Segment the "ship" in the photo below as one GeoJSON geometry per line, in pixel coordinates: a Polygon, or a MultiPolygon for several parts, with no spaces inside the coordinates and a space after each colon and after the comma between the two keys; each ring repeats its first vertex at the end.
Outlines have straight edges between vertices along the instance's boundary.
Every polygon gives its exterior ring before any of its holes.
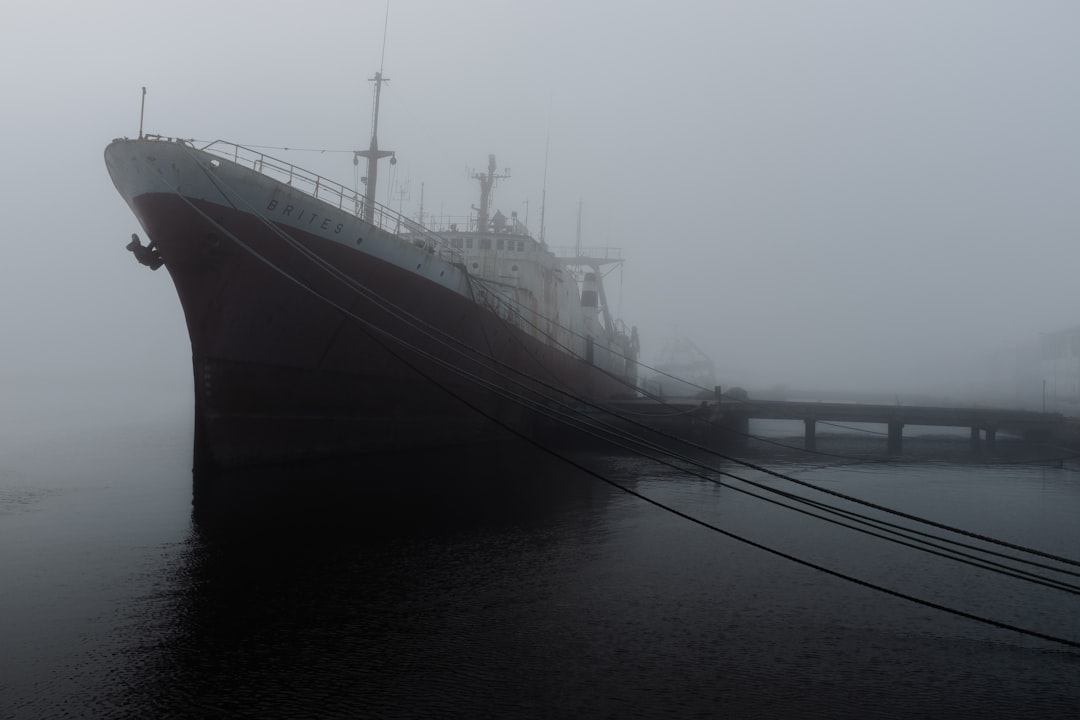
{"type": "Polygon", "coordinates": [[[491,210],[492,188],[500,176],[493,154],[485,172],[474,172],[481,198],[463,222],[408,217],[376,201],[379,161],[397,157],[377,144],[380,91],[386,80],[379,71],[374,78],[374,109],[369,148],[354,153],[367,161],[363,187],[350,188],[256,149],[223,140],[203,142],[143,133],[109,142],[104,152],[107,171],[149,242],[133,234],[128,247],[142,265],[165,268],[178,294],[191,344],[194,390],[196,468],[223,468],[416,447],[449,446],[535,432],[566,408],[633,396],[637,391],[638,332],[610,315],[603,287],[603,269],[624,262],[618,249],[581,250],[580,241],[568,252],[547,245],[542,228],[536,237],[515,214],[491,210]]]}

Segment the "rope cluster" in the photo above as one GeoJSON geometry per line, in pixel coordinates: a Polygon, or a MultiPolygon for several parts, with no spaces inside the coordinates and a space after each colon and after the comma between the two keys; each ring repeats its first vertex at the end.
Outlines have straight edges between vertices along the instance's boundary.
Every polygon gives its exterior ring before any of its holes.
{"type": "MultiPolygon", "coordinates": [[[[981,623],[1079,649],[1080,641],[1059,637],[960,610],[867,581],[781,551],[732,532],[649,497],[587,467],[500,418],[477,403],[470,394],[440,382],[419,361],[459,377],[470,387],[480,388],[570,428],[686,474],[755,498],[820,520],[939,557],[1073,595],[1080,595],[1080,562],[917,516],[824,488],[668,433],[571,392],[566,388],[523,371],[442,331],[345,274],[263,215],[217,175],[213,181],[233,205],[259,219],[267,229],[300,256],[378,308],[469,363],[453,362],[396,336],[326,296],[262,254],[173,188],[192,210],[248,254],[306,292],[339,311],[386,352],[443,391],[521,439],[598,480],[661,509],[731,539],[820,572],[898,598],[981,623]],[[909,526],[809,498],[717,468],[688,454],[689,449],[915,524],[909,526]],[[688,449],[682,453],[659,441],[676,441],[688,449]],[[957,536],[1005,550],[998,550],[948,536],[957,536]],[[465,364],[479,364],[484,373],[467,370],[465,364]]],[[[515,308],[508,306],[514,313],[540,331],[515,308]]],[[[521,340],[511,327],[509,335],[521,340]]]]}

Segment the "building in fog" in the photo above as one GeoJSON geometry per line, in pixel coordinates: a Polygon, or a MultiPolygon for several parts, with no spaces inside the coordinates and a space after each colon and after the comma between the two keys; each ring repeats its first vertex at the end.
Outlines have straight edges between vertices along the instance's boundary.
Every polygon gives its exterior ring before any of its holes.
{"type": "Polygon", "coordinates": [[[1080,413],[1080,326],[1049,333],[1042,333],[1040,338],[1039,369],[1038,375],[1041,380],[1039,389],[1040,405],[1045,404],[1046,410],[1072,414],[1080,413]]]}
{"type": "Polygon", "coordinates": [[[1041,334],[1025,342],[1003,347],[989,354],[975,370],[971,388],[973,399],[979,402],[1075,415],[1080,415],[1080,326],[1041,334]]]}

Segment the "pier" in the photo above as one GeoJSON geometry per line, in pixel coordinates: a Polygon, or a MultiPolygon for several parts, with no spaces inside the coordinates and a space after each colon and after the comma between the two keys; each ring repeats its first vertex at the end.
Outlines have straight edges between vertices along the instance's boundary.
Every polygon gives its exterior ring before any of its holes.
{"type": "Polygon", "coordinates": [[[749,434],[749,420],[802,420],[804,427],[804,448],[816,450],[818,423],[846,423],[881,424],[886,430],[886,452],[891,455],[901,455],[903,448],[903,431],[906,426],[970,428],[970,443],[973,451],[993,450],[999,432],[1015,434],[1030,440],[1048,440],[1067,426],[1066,418],[1060,414],[1000,408],[873,404],[806,401],[735,399],[719,396],[713,401],[685,398],[659,401],[647,398],[634,398],[612,403],[611,409],[633,414],[651,424],[677,430],[679,426],[693,428],[700,432],[702,426],[746,438],[749,434]]]}

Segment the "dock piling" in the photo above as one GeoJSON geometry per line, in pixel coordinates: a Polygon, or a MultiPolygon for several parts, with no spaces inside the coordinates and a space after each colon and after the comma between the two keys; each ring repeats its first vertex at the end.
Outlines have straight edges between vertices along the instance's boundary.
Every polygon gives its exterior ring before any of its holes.
{"type": "Polygon", "coordinates": [[[804,446],[806,450],[816,450],[816,421],[812,418],[806,418],[804,421],[805,434],[804,435],[804,446]]]}
{"type": "Polygon", "coordinates": [[[902,439],[903,423],[893,421],[888,423],[888,447],[887,452],[891,455],[900,455],[902,452],[902,439]]]}

